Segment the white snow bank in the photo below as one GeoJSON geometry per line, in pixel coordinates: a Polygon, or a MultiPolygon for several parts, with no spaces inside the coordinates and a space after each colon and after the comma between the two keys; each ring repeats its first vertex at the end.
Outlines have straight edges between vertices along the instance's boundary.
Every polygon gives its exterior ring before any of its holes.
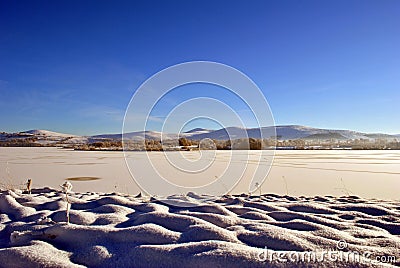
{"type": "Polygon", "coordinates": [[[400,203],[395,201],[369,200],[352,196],[339,198],[330,196],[300,197],[265,195],[258,197],[232,196],[222,197],[216,201],[192,207],[180,207],[164,204],[160,201],[120,194],[71,193],[70,224],[66,224],[66,203],[61,192],[47,188],[33,190],[31,195],[7,191],[0,193],[0,267],[160,267],[285,267],[289,266],[304,267],[314,266],[331,267],[343,266],[362,267],[400,265],[400,203]],[[312,252],[321,260],[324,251],[369,253],[369,261],[375,260],[379,256],[394,256],[395,260],[388,262],[368,262],[325,259],[321,261],[308,262],[299,260],[295,262],[282,261],[278,256],[306,256],[312,252]],[[338,241],[346,245],[339,250],[338,241]]]}

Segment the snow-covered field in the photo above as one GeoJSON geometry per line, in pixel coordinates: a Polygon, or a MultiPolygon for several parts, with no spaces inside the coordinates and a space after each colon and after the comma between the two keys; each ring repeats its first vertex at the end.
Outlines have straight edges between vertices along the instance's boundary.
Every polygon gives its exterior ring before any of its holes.
{"type": "MultiPolygon", "coordinates": [[[[216,197],[213,201],[199,202],[203,197],[192,193],[170,197],[175,203],[166,203],[145,195],[137,195],[140,191],[131,178],[121,152],[88,152],[70,151],[53,148],[0,148],[0,169],[1,189],[22,187],[28,177],[33,179],[33,189],[31,194],[16,190],[3,190],[0,194],[0,267],[241,267],[389,267],[400,266],[400,202],[399,198],[400,152],[394,151],[278,151],[269,176],[262,187],[262,195],[257,191],[250,197],[243,193],[247,192],[249,181],[246,177],[258,163],[259,151],[237,151],[234,167],[240,166],[244,160],[247,167],[244,178],[229,195],[216,197]],[[75,191],[69,194],[70,210],[70,224],[66,223],[66,199],[59,186],[69,177],[75,191]],[[193,206],[178,206],[187,203],[198,204],[193,206]]],[[[208,151],[200,162],[214,156],[208,176],[222,172],[229,161],[229,151],[217,151],[215,155],[208,151]]],[[[196,163],[200,152],[171,152],[168,156],[172,159],[179,156],[196,163]]],[[[166,171],[164,154],[151,152],[149,156],[158,167],[166,171]]],[[[127,156],[141,167],[147,156],[146,152],[131,152],[127,156]]],[[[185,183],[184,178],[177,177],[175,182],[185,183]]],[[[146,174],[145,164],[142,170],[138,170],[139,174],[146,174]]]]}
{"type": "Polygon", "coordinates": [[[228,196],[189,208],[168,205],[152,199],[121,194],[79,193],[70,195],[69,200],[72,204],[70,212],[70,224],[66,224],[66,202],[63,193],[49,188],[33,189],[31,195],[4,190],[0,195],[0,267],[202,267],[392,267],[400,265],[400,201],[367,200],[353,196],[341,197],[296,197],[267,194],[260,197],[228,196]]]}
{"type": "MultiPolygon", "coordinates": [[[[399,199],[400,177],[400,151],[351,151],[340,150],[336,151],[276,151],[274,162],[268,177],[262,186],[262,193],[271,193],[296,196],[335,195],[355,195],[367,198],[392,199],[399,199]]],[[[107,152],[75,151],[52,148],[0,148],[0,184],[23,184],[27,178],[33,178],[33,187],[42,187],[47,186],[56,188],[68,178],[93,177],[99,180],[78,181],[72,181],[75,191],[121,192],[132,194],[136,194],[140,191],[130,175],[122,152],[107,152]]],[[[238,194],[247,192],[252,171],[257,165],[260,151],[232,151],[237,155],[234,166],[242,165],[248,163],[246,172],[243,179],[232,192],[238,194]]],[[[216,155],[212,154],[210,158],[215,157],[213,164],[204,175],[204,180],[212,179],[224,172],[224,167],[229,161],[229,155],[231,151],[216,151],[216,155]]],[[[148,154],[158,169],[168,170],[162,166],[165,161],[163,152],[152,152],[148,154]]],[[[200,152],[168,152],[169,156],[183,156],[188,159],[196,160],[200,152]]],[[[147,154],[143,152],[129,152],[128,158],[139,163],[147,158],[147,154]]],[[[171,170],[177,183],[185,183],[186,177],[180,173],[171,170]]],[[[135,169],[132,173],[146,174],[145,166],[139,165],[139,169],[135,169]]]]}

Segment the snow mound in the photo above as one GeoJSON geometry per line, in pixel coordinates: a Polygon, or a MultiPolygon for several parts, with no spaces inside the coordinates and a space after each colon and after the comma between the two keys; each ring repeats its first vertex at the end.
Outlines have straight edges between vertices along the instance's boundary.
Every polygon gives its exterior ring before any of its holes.
{"type": "Polygon", "coordinates": [[[191,207],[181,207],[164,204],[158,200],[121,194],[83,193],[71,193],[70,223],[66,224],[66,203],[61,192],[47,188],[33,190],[31,195],[8,191],[0,192],[0,257],[3,264],[15,267],[178,267],[241,267],[338,267],[391,267],[400,265],[400,202],[362,199],[354,196],[342,197],[294,197],[271,195],[263,195],[259,197],[233,196],[222,197],[217,200],[191,207]],[[348,262],[344,259],[322,260],[324,250],[333,250],[343,252],[369,252],[369,260],[348,262]],[[289,258],[283,262],[276,256],[302,256],[306,258],[310,251],[315,253],[319,261],[309,262],[298,261],[291,263],[289,258]],[[376,262],[376,256],[396,256],[392,262],[376,262]],[[339,249],[339,241],[346,244],[339,249]]]}

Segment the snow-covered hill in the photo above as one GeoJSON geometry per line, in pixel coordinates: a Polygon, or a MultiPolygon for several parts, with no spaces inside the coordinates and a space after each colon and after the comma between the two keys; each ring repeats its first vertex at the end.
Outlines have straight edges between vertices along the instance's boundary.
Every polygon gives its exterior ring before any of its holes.
{"type": "Polygon", "coordinates": [[[16,146],[25,144],[26,145],[40,145],[45,146],[61,144],[84,144],[88,142],[90,138],[75,135],[71,134],[60,133],[46,130],[40,130],[34,129],[36,130],[31,130],[15,133],[4,133],[0,135],[0,141],[7,142],[12,143],[10,144],[15,144],[15,141],[18,141],[16,146]]]}
{"type": "MultiPolygon", "coordinates": [[[[177,134],[171,134],[154,131],[139,131],[135,132],[131,132],[125,133],[123,135],[124,139],[136,141],[149,140],[154,140],[169,139],[177,139],[179,135],[177,134]]],[[[111,139],[115,139],[120,140],[122,136],[121,134],[101,134],[103,135],[98,135],[92,136],[92,138],[111,139]]]]}
{"type": "MultiPolygon", "coordinates": [[[[282,140],[307,139],[378,139],[376,138],[393,139],[397,137],[385,134],[369,134],[348,130],[344,130],[322,129],[296,125],[286,125],[284,126],[276,126],[275,129],[277,139],[282,140]]],[[[230,137],[234,139],[250,137],[249,138],[269,138],[275,135],[273,127],[267,127],[246,129],[234,127],[229,127],[231,128],[222,129],[200,134],[192,135],[191,138],[200,140],[206,138],[222,140],[226,140],[230,137]]]]}
{"type": "Polygon", "coordinates": [[[77,135],[68,134],[55,132],[46,130],[29,130],[27,131],[21,132],[21,134],[30,134],[36,136],[57,137],[76,137],[77,135]]]}
{"type": "Polygon", "coordinates": [[[185,132],[187,134],[191,134],[195,133],[196,134],[203,133],[207,133],[211,131],[211,130],[206,129],[202,128],[196,128],[185,132]]]}
{"type": "MultiPolygon", "coordinates": [[[[318,140],[325,140],[329,139],[342,140],[367,139],[372,140],[376,139],[395,140],[400,140],[400,135],[393,135],[378,133],[365,133],[348,130],[323,129],[297,125],[284,125],[273,127],[251,128],[247,129],[238,127],[229,127],[216,130],[210,130],[201,128],[197,128],[181,133],[165,133],[154,131],[140,131],[124,133],[124,138],[132,141],[155,140],[175,140],[182,137],[194,140],[201,140],[207,138],[219,140],[237,139],[244,138],[271,138],[275,137],[279,140],[293,140],[297,139],[318,140]]],[[[97,141],[108,140],[122,140],[122,134],[105,134],[90,136],[80,136],[69,134],[61,133],[45,130],[31,130],[17,133],[0,133],[0,141],[2,141],[33,138],[34,142],[43,145],[62,144],[85,144],[97,141]]]]}

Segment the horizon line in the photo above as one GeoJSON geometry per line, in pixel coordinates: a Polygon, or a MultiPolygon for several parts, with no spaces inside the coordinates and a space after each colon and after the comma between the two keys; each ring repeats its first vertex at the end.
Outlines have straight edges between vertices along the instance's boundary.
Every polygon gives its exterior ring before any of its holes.
{"type": "MultiPolygon", "coordinates": [[[[353,131],[366,134],[379,134],[396,135],[400,135],[400,133],[373,132],[366,132],[355,130],[343,128],[331,128],[313,127],[305,125],[295,124],[284,124],[282,125],[268,126],[252,127],[246,128],[235,126],[230,126],[222,128],[215,129],[211,128],[196,127],[187,131],[181,133],[187,133],[195,129],[202,129],[207,130],[216,131],[229,128],[240,128],[249,130],[250,129],[273,127],[277,128],[278,127],[304,127],[324,130],[341,131],[353,131]]],[[[0,131],[0,133],[14,134],[30,132],[31,131],[46,131],[58,133],[63,134],[67,134],[73,136],[80,136],[84,137],[87,136],[110,135],[122,135],[122,132],[114,133],[110,133],[110,132],[94,134],[90,135],[83,134],[71,134],[66,132],[62,132],[56,131],[49,129],[43,129],[37,128],[39,129],[31,129],[20,131],[14,132],[0,131]]],[[[144,131],[149,132],[160,132],[162,131],[150,130],[132,130],[134,131],[125,132],[123,133],[142,132],[144,131]]],[[[171,134],[174,132],[163,132],[171,134]]]]}

